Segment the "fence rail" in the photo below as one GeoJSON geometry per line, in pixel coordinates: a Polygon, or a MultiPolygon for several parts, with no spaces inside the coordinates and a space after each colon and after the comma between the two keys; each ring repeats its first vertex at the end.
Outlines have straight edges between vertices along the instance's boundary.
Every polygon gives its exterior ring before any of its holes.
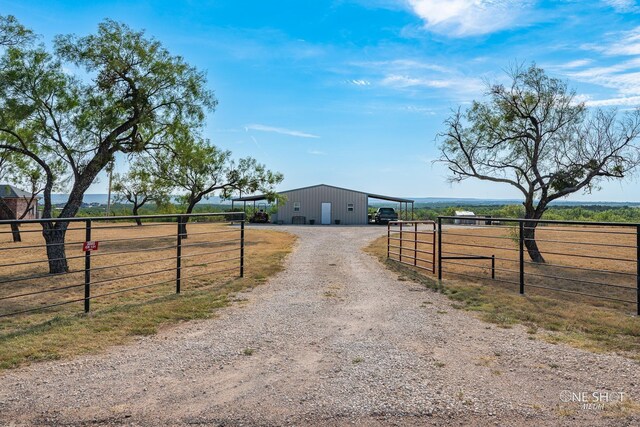
{"type": "Polygon", "coordinates": [[[505,284],[523,294],[529,289],[544,293],[557,293],[578,296],[587,300],[609,301],[615,304],[634,305],[636,313],[640,316],[640,224],[626,223],[538,220],[503,218],[465,218],[461,222],[459,217],[441,216],[433,226],[434,240],[423,243],[405,230],[413,225],[400,221],[389,226],[387,244],[388,258],[407,264],[434,266],[431,270],[440,281],[445,276],[460,277],[483,283],[494,282],[505,284]],[[536,249],[543,259],[535,259],[536,249]]]}
{"type": "Polygon", "coordinates": [[[189,281],[189,288],[198,289],[222,278],[244,275],[245,243],[245,222],[244,213],[217,213],[75,218],[62,218],[0,221],[0,320],[30,314],[72,313],[78,304],[88,313],[96,303],[101,309],[114,303],[119,304],[141,301],[162,292],[181,293],[189,281]],[[48,243],[44,238],[47,227],[63,224],[65,236],[61,242],[48,243]],[[64,260],[67,264],[67,271],[51,271],[51,263],[64,260]],[[22,242],[14,242],[14,233],[9,226],[18,224],[22,242]],[[138,225],[133,221],[142,221],[142,225],[138,225]],[[52,248],[60,249],[50,253],[52,248]]]}
{"type": "Polygon", "coordinates": [[[388,221],[387,238],[387,257],[396,261],[435,273],[436,258],[435,244],[436,240],[436,223],[433,221],[388,221]],[[410,262],[406,261],[409,258],[410,262]]]}

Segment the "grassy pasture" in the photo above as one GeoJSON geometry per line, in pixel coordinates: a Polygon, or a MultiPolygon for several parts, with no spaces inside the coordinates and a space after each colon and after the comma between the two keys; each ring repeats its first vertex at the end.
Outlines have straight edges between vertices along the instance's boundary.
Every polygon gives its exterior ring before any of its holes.
{"type": "Polygon", "coordinates": [[[71,224],[66,246],[70,272],[62,275],[48,275],[47,262],[30,263],[47,259],[39,225],[22,225],[22,243],[12,243],[10,234],[0,234],[0,283],[0,298],[60,288],[66,289],[0,300],[0,315],[67,301],[75,301],[68,304],[14,316],[0,318],[0,368],[12,367],[34,360],[51,359],[98,350],[107,346],[126,342],[131,336],[153,334],[161,325],[182,320],[209,317],[215,308],[228,304],[230,294],[258,285],[281,268],[284,257],[290,251],[294,237],[286,233],[252,229],[246,231],[245,262],[245,279],[239,279],[239,226],[205,222],[188,223],[188,239],[183,240],[181,295],[175,295],[177,223],[147,223],[139,227],[131,224],[93,222],[92,239],[99,241],[99,250],[92,254],[91,312],[86,316],[83,312],[84,282],[84,223],[71,224]],[[7,282],[11,280],[37,276],[37,278],[7,282]]]}
{"type": "MultiPolygon", "coordinates": [[[[629,312],[635,312],[636,290],[636,229],[628,228],[583,226],[579,227],[544,226],[540,225],[536,234],[538,245],[546,260],[547,264],[538,264],[531,261],[525,249],[524,259],[525,267],[525,292],[588,302],[597,306],[618,307],[629,312]],[[555,288],[568,292],[563,294],[538,287],[555,288]],[[629,301],[623,304],[606,298],[629,301]],[[572,293],[577,292],[594,295],[589,297],[572,293]]],[[[495,256],[495,280],[491,279],[491,259],[467,260],[455,259],[443,260],[443,278],[488,283],[517,291],[519,290],[519,258],[517,228],[505,227],[444,226],[442,248],[443,256],[495,256]]],[[[402,251],[405,261],[413,262],[414,246],[413,242],[404,242],[402,251]]],[[[431,254],[421,253],[417,265],[431,269],[431,254]]],[[[431,238],[425,235],[418,240],[429,240],[429,243],[418,243],[418,250],[432,251],[431,238]]],[[[412,231],[403,232],[405,238],[413,239],[412,231]]]]}
{"type": "MultiPolygon", "coordinates": [[[[496,257],[496,280],[491,279],[490,260],[444,260],[443,265],[443,282],[439,284],[431,272],[386,260],[387,237],[378,238],[368,249],[389,267],[401,274],[447,295],[455,301],[455,307],[477,312],[484,320],[506,327],[516,324],[525,324],[532,338],[538,336],[553,342],[563,342],[597,351],[620,351],[640,361],[640,318],[633,315],[636,305],[569,293],[551,291],[534,287],[534,285],[588,293],[598,296],[635,301],[636,290],[635,263],[622,260],[635,258],[635,235],[631,229],[583,227],[540,227],[537,233],[539,247],[547,260],[547,265],[536,265],[530,262],[525,252],[525,296],[519,295],[519,269],[518,242],[513,239],[513,229],[500,227],[478,228],[471,226],[450,226],[443,230],[443,256],[475,255],[496,257]],[[595,271],[579,270],[564,267],[575,267],[610,271],[606,273],[595,271]],[[609,287],[574,280],[604,283],[621,287],[609,287]],[[619,258],[611,260],[586,257],[619,258]]],[[[414,243],[406,242],[401,250],[406,262],[413,262],[414,243]]],[[[419,243],[418,250],[432,251],[431,243],[419,243]]],[[[431,264],[424,261],[418,261],[418,266],[431,270],[431,264]]],[[[412,232],[406,231],[404,237],[413,239],[412,232]]],[[[431,254],[419,254],[422,258],[431,259],[431,254]]],[[[432,241],[425,234],[418,239],[432,241]]]]}

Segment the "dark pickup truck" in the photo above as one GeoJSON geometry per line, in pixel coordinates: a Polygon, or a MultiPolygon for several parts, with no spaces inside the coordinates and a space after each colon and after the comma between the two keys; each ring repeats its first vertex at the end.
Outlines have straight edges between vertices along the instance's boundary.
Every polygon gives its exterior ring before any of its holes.
{"type": "Polygon", "coordinates": [[[391,221],[398,221],[398,216],[393,208],[378,208],[376,212],[373,217],[373,221],[378,224],[385,224],[391,221]]]}

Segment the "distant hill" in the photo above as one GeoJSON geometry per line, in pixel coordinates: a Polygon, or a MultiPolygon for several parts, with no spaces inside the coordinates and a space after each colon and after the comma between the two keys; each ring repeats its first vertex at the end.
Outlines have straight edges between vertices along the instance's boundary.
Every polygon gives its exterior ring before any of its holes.
{"type": "MultiPolygon", "coordinates": [[[[107,204],[108,194],[85,194],[83,198],[83,202],[87,204],[95,203],[102,204],[107,204]]],[[[52,194],[52,202],[54,205],[57,204],[66,203],[68,199],[69,195],[61,193],[52,194]]],[[[201,201],[201,204],[229,204],[232,202],[228,201],[222,202],[219,197],[211,197],[210,199],[201,201]]],[[[113,195],[112,197],[112,203],[114,202],[113,195]]]]}
{"type": "MultiPolygon", "coordinates": [[[[408,199],[414,200],[416,205],[463,206],[491,206],[502,205],[521,204],[522,200],[512,199],[490,199],[468,198],[448,198],[426,197],[408,197],[408,199]]],[[[560,206],[605,206],[616,207],[629,206],[640,207],[640,202],[630,202],[584,201],[573,201],[563,200],[554,202],[551,205],[560,206]]],[[[85,194],[83,201],[88,204],[94,203],[107,204],[107,194],[85,194]]],[[[65,203],[68,199],[68,194],[52,194],[52,201],[54,204],[65,203]]],[[[230,204],[230,201],[223,201],[217,196],[203,201],[199,204],[230,204]]],[[[385,202],[372,200],[370,205],[393,205],[393,202],[385,202]]]]}
{"type": "MultiPolygon", "coordinates": [[[[408,198],[416,201],[414,202],[417,204],[444,205],[474,205],[478,206],[487,205],[506,205],[521,204],[523,200],[513,199],[490,199],[468,198],[437,198],[427,197],[425,198],[408,198]]],[[[578,201],[563,200],[552,202],[551,205],[560,206],[609,206],[613,207],[632,206],[640,206],[640,202],[633,202],[629,201],[621,202],[597,201],[578,201]]]]}

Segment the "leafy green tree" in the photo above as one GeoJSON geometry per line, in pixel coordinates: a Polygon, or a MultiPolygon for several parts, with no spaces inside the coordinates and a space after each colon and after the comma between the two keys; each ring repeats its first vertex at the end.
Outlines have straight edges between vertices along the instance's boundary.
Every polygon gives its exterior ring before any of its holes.
{"type": "MultiPolygon", "coordinates": [[[[168,183],[180,193],[179,199],[186,206],[185,213],[190,215],[197,203],[217,193],[223,199],[229,198],[233,193],[240,192],[244,194],[251,194],[259,191],[267,196],[270,202],[278,198],[274,187],[284,179],[282,174],[268,170],[266,166],[249,157],[236,160],[232,159],[230,150],[221,150],[207,141],[188,132],[181,132],[174,136],[170,149],[164,149],[153,155],[156,162],[156,175],[163,181],[168,183]]],[[[186,236],[186,227],[182,233],[186,236]]]]}
{"type": "Polygon", "coordinates": [[[15,17],[11,15],[5,16],[0,16],[0,47],[14,46],[32,42],[35,37],[32,31],[26,28],[19,23],[15,17]]]}
{"type": "MultiPolygon", "coordinates": [[[[8,175],[9,165],[9,157],[10,153],[5,152],[0,154],[0,182],[4,181],[8,175]]],[[[2,197],[0,197],[0,219],[7,220],[16,219],[16,214],[6,203],[2,197]]],[[[18,223],[12,223],[10,226],[12,234],[13,242],[21,242],[21,236],[18,223]]]]}
{"type": "MultiPolygon", "coordinates": [[[[23,43],[29,43],[34,37],[32,32],[21,25],[19,23],[13,15],[0,16],[0,48],[3,48],[23,43]]],[[[0,180],[4,180],[12,169],[10,163],[11,153],[5,151],[0,153],[0,180]]],[[[7,219],[16,219],[17,213],[12,211],[2,198],[0,198],[0,218],[7,219]]],[[[13,223],[11,227],[13,239],[14,242],[21,242],[21,237],[18,224],[13,223]]]]}
{"type": "MultiPolygon", "coordinates": [[[[137,160],[131,167],[127,173],[123,174],[114,174],[113,179],[113,190],[116,194],[116,201],[126,201],[132,204],[132,215],[139,216],[139,209],[149,202],[153,202],[158,206],[167,204],[171,193],[172,187],[163,180],[158,177],[149,167],[148,163],[143,160],[137,160]]],[[[142,226],[141,218],[136,218],[137,225],[142,226]]]]}
{"type": "MultiPolygon", "coordinates": [[[[0,61],[0,149],[28,158],[39,166],[46,182],[43,193],[43,218],[52,218],[51,189],[58,183],[68,179],[70,196],[60,213],[60,218],[70,218],[76,215],[82,203],[84,193],[116,153],[138,153],[160,147],[166,138],[177,126],[202,127],[206,112],[217,105],[213,94],[207,89],[204,75],[184,62],[181,57],[173,56],[157,41],[112,20],[106,20],[99,25],[97,34],[81,37],[71,35],[55,37],[53,53],[42,45],[19,44],[7,47],[0,61]],[[49,166],[57,159],[64,162],[65,173],[57,173],[49,166]],[[76,77],[67,72],[68,64],[79,71],[76,77]]],[[[42,222],[51,274],[68,271],[64,243],[68,221],[42,222]]]]}
{"type": "MultiPolygon", "coordinates": [[[[589,192],[597,188],[602,179],[621,179],[639,163],[638,154],[634,143],[640,133],[640,109],[618,117],[616,110],[589,110],[575,99],[575,92],[568,89],[566,83],[547,75],[534,64],[527,68],[515,67],[509,74],[512,83],[507,87],[499,83],[488,87],[488,101],[474,103],[464,112],[459,109],[445,121],[446,130],[440,136],[441,161],[446,164],[451,174],[450,181],[457,182],[472,178],[513,186],[523,194],[524,219],[540,219],[553,201],[582,190],[589,192]]],[[[536,221],[525,222],[525,244],[532,261],[543,263],[544,259],[538,248],[535,238],[536,221]]]]}

